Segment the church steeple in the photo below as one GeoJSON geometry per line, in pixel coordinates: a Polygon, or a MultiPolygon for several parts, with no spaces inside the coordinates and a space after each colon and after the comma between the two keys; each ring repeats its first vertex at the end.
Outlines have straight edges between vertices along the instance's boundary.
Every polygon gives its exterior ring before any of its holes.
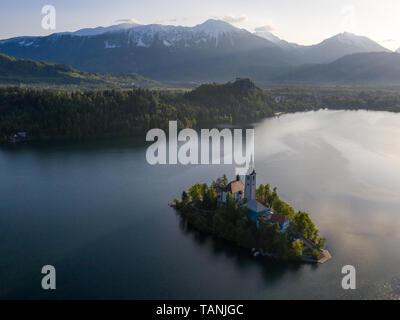
{"type": "Polygon", "coordinates": [[[249,169],[248,167],[247,175],[251,174],[251,173],[255,172],[255,170],[254,157],[252,153],[251,158],[249,164],[249,169]]]}
{"type": "Polygon", "coordinates": [[[256,198],[256,173],[254,167],[250,167],[249,172],[246,176],[245,179],[245,196],[248,201],[257,199],[256,198]]]}

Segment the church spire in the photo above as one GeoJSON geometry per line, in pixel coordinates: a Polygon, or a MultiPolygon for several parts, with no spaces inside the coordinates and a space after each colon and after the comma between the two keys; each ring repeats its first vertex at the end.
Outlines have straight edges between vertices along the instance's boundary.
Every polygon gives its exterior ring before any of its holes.
{"type": "Polygon", "coordinates": [[[255,169],[254,158],[253,154],[251,154],[251,158],[249,164],[249,168],[247,174],[248,175],[254,173],[255,173],[255,169]]]}
{"type": "MultiPolygon", "coordinates": [[[[254,162],[250,161],[249,167],[249,171],[245,177],[245,196],[248,201],[255,200],[256,198],[256,173],[254,167],[254,162]]],[[[253,159],[254,158],[250,159],[253,160],[253,159]]]]}

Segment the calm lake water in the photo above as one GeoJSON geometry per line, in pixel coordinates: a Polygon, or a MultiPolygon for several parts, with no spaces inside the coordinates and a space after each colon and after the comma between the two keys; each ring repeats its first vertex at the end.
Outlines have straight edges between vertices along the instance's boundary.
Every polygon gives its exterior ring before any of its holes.
{"type": "Polygon", "coordinates": [[[171,166],[150,166],[145,159],[146,145],[142,138],[100,141],[41,143],[0,147],[0,298],[37,298],[184,299],[400,299],[400,114],[382,112],[321,110],[317,112],[298,113],[265,120],[255,125],[256,138],[255,142],[257,182],[277,186],[281,198],[298,210],[307,211],[328,241],[327,247],[334,258],[322,265],[290,264],[252,257],[248,251],[198,233],[183,225],[167,203],[195,182],[209,182],[224,173],[233,178],[234,166],[225,165],[171,166]],[[47,264],[55,265],[57,272],[57,290],[49,292],[41,289],[41,267],[47,264]],[[357,273],[357,289],[345,291],[341,287],[341,267],[349,264],[355,266],[357,273]]]}

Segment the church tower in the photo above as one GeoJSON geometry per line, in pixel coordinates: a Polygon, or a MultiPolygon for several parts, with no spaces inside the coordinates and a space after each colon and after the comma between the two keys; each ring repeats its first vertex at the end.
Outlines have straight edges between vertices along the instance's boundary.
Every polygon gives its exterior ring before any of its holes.
{"type": "Polygon", "coordinates": [[[245,197],[248,201],[257,199],[256,198],[256,173],[254,169],[252,169],[251,173],[248,173],[245,177],[245,197]]]}

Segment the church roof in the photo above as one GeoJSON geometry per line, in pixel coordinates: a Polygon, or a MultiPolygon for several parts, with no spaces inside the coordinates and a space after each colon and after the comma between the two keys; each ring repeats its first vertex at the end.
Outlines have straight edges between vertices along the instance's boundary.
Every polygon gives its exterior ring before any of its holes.
{"type": "Polygon", "coordinates": [[[246,208],[254,212],[260,212],[268,210],[268,208],[256,200],[251,200],[244,204],[244,205],[246,208]]]}
{"type": "Polygon", "coordinates": [[[236,193],[240,191],[244,192],[244,188],[245,188],[243,183],[239,179],[239,181],[236,180],[231,182],[227,185],[226,190],[227,192],[231,192],[232,194],[236,193]]]}
{"type": "Polygon", "coordinates": [[[280,214],[274,213],[276,214],[272,214],[270,220],[271,220],[280,224],[284,224],[287,220],[290,220],[285,216],[280,214]]]}

